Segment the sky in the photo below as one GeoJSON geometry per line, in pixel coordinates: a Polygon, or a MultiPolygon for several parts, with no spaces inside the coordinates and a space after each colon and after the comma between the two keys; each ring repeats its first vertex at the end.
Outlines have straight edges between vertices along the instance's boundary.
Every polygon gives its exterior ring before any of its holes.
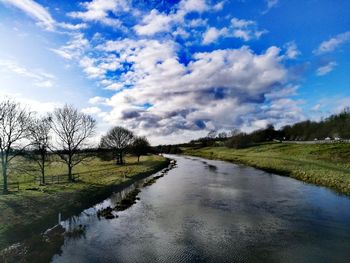
{"type": "Polygon", "coordinates": [[[141,0],[137,1],[125,0],[56,1],[42,0],[0,0],[0,98],[8,97],[13,98],[39,114],[50,112],[66,103],[74,105],[83,112],[94,116],[98,122],[98,137],[115,125],[126,127],[140,136],[147,136],[153,145],[178,143],[204,136],[212,130],[229,132],[235,128],[247,132],[272,124],[277,128],[307,119],[318,120],[350,106],[350,0],[225,0],[221,1],[209,0],[141,0]]]}

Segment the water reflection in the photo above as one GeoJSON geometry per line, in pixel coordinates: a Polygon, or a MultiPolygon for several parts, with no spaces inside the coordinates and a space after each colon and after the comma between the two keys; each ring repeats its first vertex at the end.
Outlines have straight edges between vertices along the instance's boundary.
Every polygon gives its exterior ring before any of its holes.
{"type": "Polygon", "coordinates": [[[139,195],[140,201],[126,210],[118,212],[118,218],[107,220],[103,218],[98,220],[96,212],[102,208],[115,206],[131,189],[126,190],[85,211],[79,217],[66,221],[62,224],[66,229],[84,226],[84,234],[74,239],[66,237],[61,248],[62,252],[53,257],[53,262],[347,262],[350,255],[350,198],[337,195],[327,189],[305,184],[290,178],[273,175],[251,168],[223,162],[176,156],[178,167],[152,185],[143,189],[139,195]]]}

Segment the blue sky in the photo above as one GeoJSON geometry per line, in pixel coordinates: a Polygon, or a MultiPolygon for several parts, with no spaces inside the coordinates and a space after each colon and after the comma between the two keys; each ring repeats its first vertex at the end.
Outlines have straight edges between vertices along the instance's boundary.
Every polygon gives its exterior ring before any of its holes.
{"type": "Polygon", "coordinates": [[[41,114],[67,103],[73,104],[98,119],[100,135],[113,125],[119,125],[132,129],[136,134],[148,136],[153,144],[182,142],[205,135],[211,130],[228,131],[237,128],[246,131],[262,128],[270,123],[278,127],[305,119],[319,119],[350,105],[350,1],[312,0],[298,1],[276,0],[234,0],[228,1],[200,0],[163,1],[149,0],[139,1],[117,0],[66,1],[30,0],[0,0],[0,96],[12,97],[41,114]]]}

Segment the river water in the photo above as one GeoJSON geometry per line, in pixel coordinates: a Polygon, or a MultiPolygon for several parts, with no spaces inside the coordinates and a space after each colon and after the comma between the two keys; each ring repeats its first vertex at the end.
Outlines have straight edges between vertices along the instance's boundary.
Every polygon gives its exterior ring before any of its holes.
{"type": "Polygon", "coordinates": [[[171,170],[154,184],[141,189],[138,202],[126,210],[117,213],[119,217],[114,219],[98,219],[95,212],[102,207],[113,206],[123,193],[115,195],[101,203],[62,223],[66,229],[84,225],[84,233],[73,238],[65,238],[61,253],[53,256],[52,261],[56,263],[63,262],[222,262],[350,262],[350,198],[339,195],[325,188],[309,185],[293,179],[268,173],[249,167],[223,162],[183,156],[170,156],[177,160],[177,167],[171,170]]]}

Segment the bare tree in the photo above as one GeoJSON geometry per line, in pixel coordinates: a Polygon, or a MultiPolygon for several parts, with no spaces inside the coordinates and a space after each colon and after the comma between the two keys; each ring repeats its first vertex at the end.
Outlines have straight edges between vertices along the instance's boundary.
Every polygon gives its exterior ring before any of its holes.
{"type": "Polygon", "coordinates": [[[34,160],[40,168],[41,176],[41,184],[45,184],[45,170],[47,163],[49,159],[50,135],[51,125],[50,123],[51,119],[47,117],[39,119],[34,119],[29,129],[30,133],[30,138],[32,150],[29,154],[30,159],[34,160]]]}
{"type": "Polygon", "coordinates": [[[239,129],[235,128],[233,128],[230,132],[228,136],[229,137],[233,137],[241,133],[241,131],[239,129]]]}
{"type": "Polygon", "coordinates": [[[136,155],[138,158],[138,163],[141,155],[146,155],[150,150],[150,145],[146,137],[136,137],[133,142],[131,147],[132,153],[136,155]]]}
{"type": "Polygon", "coordinates": [[[212,139],[213,139],[217,136],[217,132],[214,130],[212,130],[208,132],[207,137],[207,138],[212,139]]]}
{"type": "Polygon", "coordinates": [[[73,167],[80,163],[86,158],[86,154],[80,154],[79,151],[86,146],[87,139],[95,133],[96,125],[96,121],[89,115],[79,112],[77,109],[70,105],[66,105],[62,108],[58,108],[54,110],[53,114],[50,115],[50,125],[56,140],[56,144],[52,148],[56,150],[56,152],[61,159],[68,167],[68,178],[70,182],[74,181],[72,174],[73,167]]]}
{"type": "Polygon", "coordinates": [[[114,150],[116,155],[116,164],[124,164],[123,155],[123,154],[127,147],[128,147],[132,144],[134,136],[132,132],[122,127],[117,126],[108,131],[106,135],[101,138],[100,147],[103,148],[108,148],[114,150]]]}
{"type": "Polygon", "coordinates": [[[221,139],[226,139],[228,136],[226,132],[221,132],[218,134],[218,138],[221,139]]]}
{"type": "Polygon", "coordinates": [[[26,110],[17,103],[8,99],[7,100],[0,102],[0,144],[1,164],[3,180],[3,192],[6,193],[8,192],[8,170],[10,162],[19,154],[23,152],[28,145],[25,140],[28,136],[31,117],[31,113],[26,110]]]}

